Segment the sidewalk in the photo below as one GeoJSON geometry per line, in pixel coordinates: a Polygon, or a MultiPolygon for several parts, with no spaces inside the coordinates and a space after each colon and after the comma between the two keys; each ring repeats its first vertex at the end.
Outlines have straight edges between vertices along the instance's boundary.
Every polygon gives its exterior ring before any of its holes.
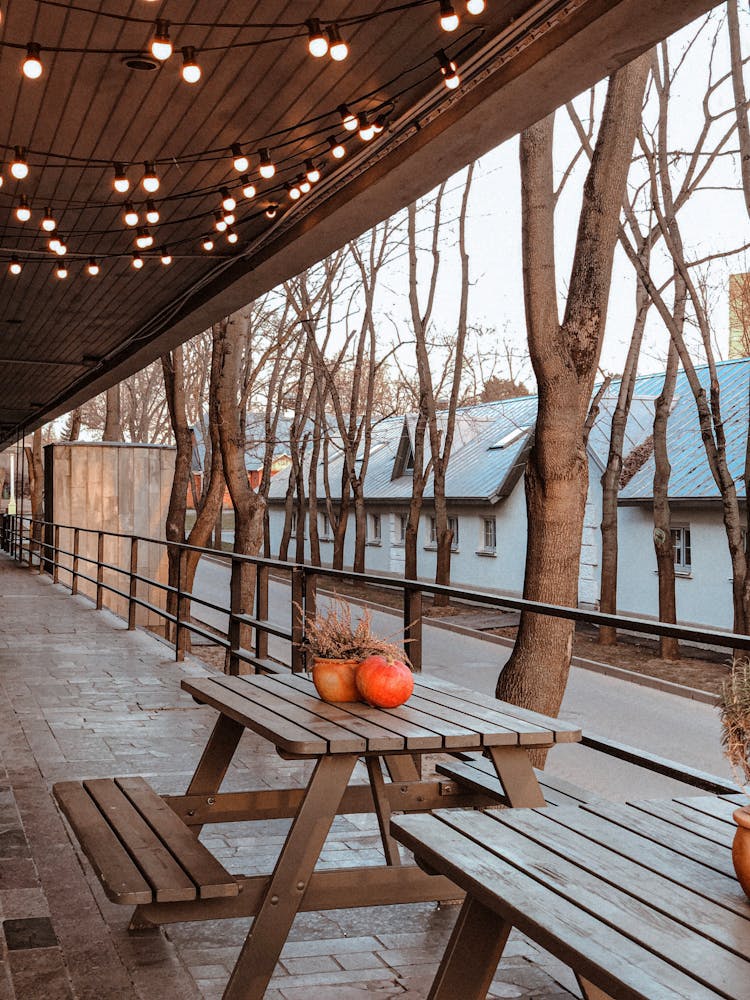
{"type": "MultiPolygon", "coordinates": [[[[108,902],[68,835],[50,793],[51,783],[65,779],[140,773],[160,792],[183,792],[215,716],[179,691],[181,676],[205,673],[205,665],[194,659],[177,665],[167,647],[145,632],[127,632],[122,621],[0,556],[0,913],[3,929],[0,963],[0,1000],[55,1000],[74,997],[89,1000],[191,1000],[219,998],[248,927],[245,920],[172,925],[170,929],[133,936],[126,931],[130,910],[108,902]]],[[[302,914],[296,921],[267,998],[277,1000],[354,1000],[425,997],[457,912],[453,907],[437,910],[432,903],[302,914]]],[[[517,935],[508,946],[491,997],[560,999],[576,989],[570,971],[517,935]]],[[[231,871],[250,873],[269,870],[286,827],[285,820],[241,827],[206,826],[202,839],[231,871]]],[[[275,787],[297,781],[307,764],[283,761],[246,732],[225,787],[275,787]]],[[[339,817],[324,851],[321,863],[333,867],[382,859],[375,823],[364,817],[339,817]]]]}

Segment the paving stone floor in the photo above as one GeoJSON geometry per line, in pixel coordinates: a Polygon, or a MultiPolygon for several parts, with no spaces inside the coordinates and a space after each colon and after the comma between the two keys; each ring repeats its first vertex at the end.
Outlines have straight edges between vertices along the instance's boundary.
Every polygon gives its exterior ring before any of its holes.
{"type": "MultiPolygon", "coordinates": [[[[175,664],[167,647],[143,631],[128,632],[121,620],[0,556],[0,921],[0,1000],[132,1000],[219,998],[248,927],[247,919],[175,925],[142,935],[127,932],[130,910],[107,901],[73,842],[50,794],[51,784],[60,780],[140,773],[160,792],[183,792],[216,715],[180,692],[180,678],[205,672],[207,667],[197,659],[175,664]]],[[[268,1000],[354,1000],[425,997],[458,909],[416,904],[302,914],[296,921],[267,994],[268,1000]]],[[[496,998],[559,998],[579,995],[569,970],[517,934],[511,938],[490,995],[496,998]]],[[[202,839],[231,871],[249,873],[269,871],[286,829],[285,820],[264,823],[205,827],[202,839]]],[[[271,787],[301,779],[306,763],[284,762],[251,734],[245,734],[224,788],[271,787]]],[[[376,825],[367,816],[338,817],[321,858],[322,867],[382,861],[376,825]]]]}

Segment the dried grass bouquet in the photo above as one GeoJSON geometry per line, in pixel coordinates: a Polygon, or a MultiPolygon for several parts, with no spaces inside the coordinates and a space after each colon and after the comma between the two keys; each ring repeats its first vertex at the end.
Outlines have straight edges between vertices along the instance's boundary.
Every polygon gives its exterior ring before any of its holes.
{"type": "Polygon", "coordinates": [[[355,627],[352,621],[352,610],[350,605],[341,599],[331,599],[329,606],[326,610],[307,620],[305,628],[305,637],[302,648],[310,658],[351,659],[360,660],[375,654],[381,655],[387,658],[404,659],[403,648],[374,634],[371,629],[372,614],[365,608],[355,627]]]}
{"type": "Polygon", "coordinates": [[[722,741],[725,755],[731,764],[738,782],[747,789],[750,784],[750,658],[736,658],[733,663],[730,677],[722,686],[720,706],[721,720],[723,730],[722,741]]]}

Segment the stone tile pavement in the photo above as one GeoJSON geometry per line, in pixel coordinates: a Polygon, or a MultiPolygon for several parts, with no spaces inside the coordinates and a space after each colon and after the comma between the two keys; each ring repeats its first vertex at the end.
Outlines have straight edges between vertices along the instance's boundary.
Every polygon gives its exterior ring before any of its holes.
{"type": "MultiPolygon", "coordinates": [[[[195,658],[177,665],[168,647],[146,632],[128,632],[121,620],[0,556],[0,922],[0,1000],[154,1000],[219,999],[248,927],[247,919],[175,925],[142,935],[127,932],[130,909],[113,905],[104,896],[72,840],[51,796],[50,786],[58,780],[133,774],[143,775],[159,792],[183,792],[216,716],[179,691],[181,676],[204,673],[208,667],[195,658]]],[[[425,997],[457,910],[429,904],[305,913],[296,920],[266,998],[273,1000],[356,1000],[425,997]]],[[[497,998],[559,998],[579,995],[570,971],[517,934],[511,940],[489,996],[497,998]]],[[[231,871],[251,873],[270,869],[286,829],[286,820],[205,828],[201,838],[231,871]]],[[[251,734],[245,734],[224,787],[271,787],[301,779],[306,763],[283,761],[251,734]]],[[[382,860],[376,825],[368,816],[338,817],[322,855],[321,865],[334,867],[382,860]]]]}

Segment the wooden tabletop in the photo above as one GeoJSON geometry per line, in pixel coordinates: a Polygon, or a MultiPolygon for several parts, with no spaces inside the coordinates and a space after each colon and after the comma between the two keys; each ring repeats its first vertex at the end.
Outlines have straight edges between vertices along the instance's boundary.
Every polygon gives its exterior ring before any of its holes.
{"type": "Polygon", "coordinates": [[[182,681],[182,688],[200,702],[211,706],[291,754],[312,755],[450,751],[517,745],[534,747],[581,740],[581,731],[573,725],[513,706],[482,694],[424,675],[416,679],[414,694],[404,706],[384,711],[361,703],[330,704],[320,699],[307,675],[256,675],[237,677],[215,674],[182,681]]]}
{"type": "Polygon", "coordinates": [[[545,935],[545,947],[580,970],[585,958],[589,968],[605,972],[621,997],[685,997],[694,1000],[720,996],[746,1000],[750,995],[750,905],[734,875],[730,849],[735,827],[731,814],[739,802],[709,795],[662,801],[637,801],[627,805],[600,801],[575,807],[483,812],[458,810],[397,817],[391,825],[396,836],[432,867],[483,899],[502,899],[499,912],[535,940],[545,935]]]}

